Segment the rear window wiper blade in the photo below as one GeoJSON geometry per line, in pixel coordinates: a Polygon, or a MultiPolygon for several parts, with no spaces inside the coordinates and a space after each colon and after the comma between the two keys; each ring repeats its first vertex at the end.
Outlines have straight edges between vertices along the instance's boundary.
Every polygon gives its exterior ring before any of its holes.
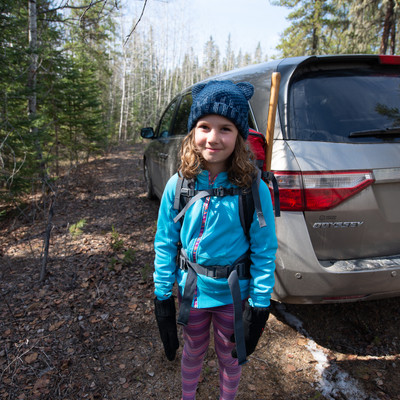
{"type": "Polygon", "coordinates": [[[349,135],[350,138],[359,137],[371,137],[392,136],[400,136],[400,127],[394,127],[396,128],[391,128],[379,129],[371,130],[359,131],[351,132],[349,135]]]}

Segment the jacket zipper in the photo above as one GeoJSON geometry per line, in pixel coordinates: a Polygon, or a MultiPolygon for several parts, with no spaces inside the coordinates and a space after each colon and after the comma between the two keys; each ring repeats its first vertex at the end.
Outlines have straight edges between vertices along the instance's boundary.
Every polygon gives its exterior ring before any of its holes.
{"type": "MultiPolygon", "coordinates": [[[[206,221],[208,213],[209,206],[211,198],[211,196],[209,196],[205,198],[205,199],[203,207],[202,220],[200,231],[198,236],[195,242],[192,253],[193,262],[197,263],[197,251],[203,234],[205,230],[206,221]]],[[[195,288],[194,299],[194,307],[197,308],[198,306],[197,291],[197,287],[195,288]]],[[[209,184],[211,187],[214,183],[216,178],[216,176],[213,181],[209,180],[209,184]]]]}

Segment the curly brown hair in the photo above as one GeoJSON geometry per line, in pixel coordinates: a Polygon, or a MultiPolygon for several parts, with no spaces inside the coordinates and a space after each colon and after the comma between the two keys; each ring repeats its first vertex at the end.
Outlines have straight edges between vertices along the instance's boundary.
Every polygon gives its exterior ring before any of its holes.
{"type": "MultiPolygon", "coordinates": [[[[235,147],[233,152],[228,161],[229,166],[227,171],[229,181],[239,187],[246,188],[250,187],[256,172],[256,168],[254,162],[254,155],[241,135],[237,135],[235,147]]],[[[184,139],[182,143],[180,152],[181,162],[179,169],[182,176],[187,179],[195,179],[200,172],[201,169],[204,169],[204,160],[199,151],[195,143],[195,129],[192,129],[188,135],[184,139]]]]}

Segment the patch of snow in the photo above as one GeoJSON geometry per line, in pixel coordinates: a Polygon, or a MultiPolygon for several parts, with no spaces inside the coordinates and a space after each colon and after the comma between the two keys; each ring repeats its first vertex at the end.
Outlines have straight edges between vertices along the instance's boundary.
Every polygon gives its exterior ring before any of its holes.
{"type": "Polygon", "coordinates": [[[316,343],[304,328],[302,321],[295,316],[287,312],[286,308],[282,303],[277,303],[276,308],[285,319],[288,324],[293,327],[308,340],[306,347],[309,350],[316,362],[315,367],[319,380],[317,383],[317,389],[329,400],[334,400],[338,398],[346,398],[354,400],[380,400],[376,397],[366,394],[357,380],[350,376],[347,372],[342,370],[334,363],[329,361],[322,349],[318,348],[316,343]]]}

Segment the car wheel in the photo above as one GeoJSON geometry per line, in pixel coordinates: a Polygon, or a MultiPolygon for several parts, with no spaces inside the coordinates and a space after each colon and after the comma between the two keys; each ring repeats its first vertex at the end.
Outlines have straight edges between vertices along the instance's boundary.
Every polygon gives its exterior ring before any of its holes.
{"type": "Polygon", "coordinates": [[[146,186],[146,194],[148,199],[154,199],[155,197],[155,195],[152,182],[151,179],[147,163],[145,160],[144,167],[144,175],[146,186]]]}

